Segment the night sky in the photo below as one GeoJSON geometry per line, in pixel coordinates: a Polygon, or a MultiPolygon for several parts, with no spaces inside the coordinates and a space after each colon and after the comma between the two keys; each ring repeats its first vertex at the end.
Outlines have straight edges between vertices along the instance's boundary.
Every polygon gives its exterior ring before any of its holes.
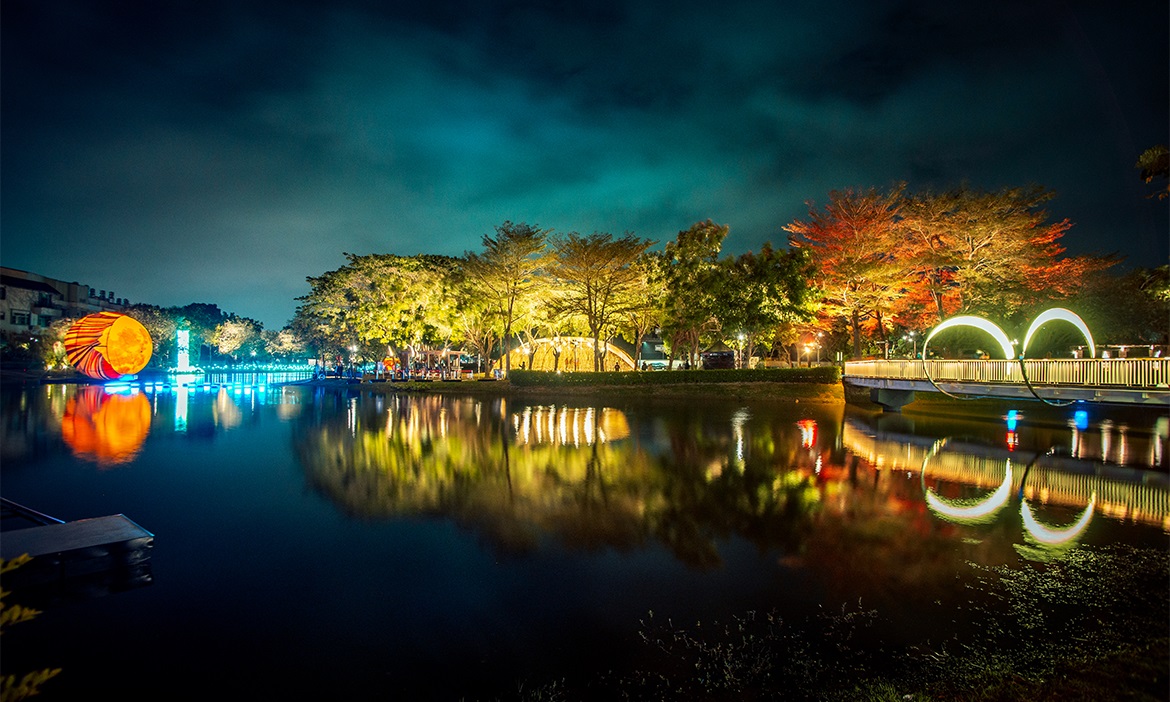
{"type": "Polygon", "coordinates": [[[1057,2],[836,1],[794,2],[355,2],[154,2],[2,0],[0,263],[166,306],[207,301],[276,329],[290,320],[307,277],[344,265],[343,252],[462,255],[506,219],[566,232],[629,232],[664,243],[695,222],[708,218],[731,227],[725,255],[785,242],[784,225],[807,214],[807,201],[824,204],[831,189],[885,187],[904,179],[912,190],[1039,184],[1056,191],[1051,217],[1075,222],[1065,241],[1071,254],[1119,252],[1130,265],[1157,266],[1168,260],[1167,203],[1150,200],[1133,164],[1144,149],[1168,141],[1170,14],[1166,0],[1057,2]]]}

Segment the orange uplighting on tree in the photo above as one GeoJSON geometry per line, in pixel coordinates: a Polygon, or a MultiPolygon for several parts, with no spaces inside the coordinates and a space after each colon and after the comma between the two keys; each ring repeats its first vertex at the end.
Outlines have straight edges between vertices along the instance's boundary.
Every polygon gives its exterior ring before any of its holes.
{"type": "Polygon", "coordinates": [[[102,312],[89,315],[75,322],[65,334],[64,341],[67,360],[80,372],[95,379],[109,380],[140,372],[150,360],[153,349],[151,337],[143,325],[133,318],[123,314],[111,312],[102,312]]]}

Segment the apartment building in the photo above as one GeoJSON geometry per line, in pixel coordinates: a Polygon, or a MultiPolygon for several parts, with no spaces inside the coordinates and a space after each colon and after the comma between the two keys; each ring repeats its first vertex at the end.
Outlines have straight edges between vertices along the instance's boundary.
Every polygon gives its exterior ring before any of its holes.
{"type": "Polygon", "coordinates": [[[116,297],[113,291],[101,290],[76,282],[67,282],[20,270],[0,266],[0,334],[10,339],[35,336],[38,332],[62,318],[78,318],[99,311],[123,311],[129,304],[128,300],[116,297]]]}

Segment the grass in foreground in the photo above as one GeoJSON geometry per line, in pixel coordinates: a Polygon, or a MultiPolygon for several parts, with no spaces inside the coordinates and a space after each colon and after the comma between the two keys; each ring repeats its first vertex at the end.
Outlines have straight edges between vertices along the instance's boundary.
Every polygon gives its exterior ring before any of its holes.
{"type": "Polygon", "coordinates": [[[969,636],[893,650],[881,645],[879,612],[847,607],[806,622],[790,623],[775,615],[750,612],[727,623],[682,627],[652,614],[641,622],[640,635],[650,654],[647,663],[630,672],[603,674],[582,683],[563,680],[519,687],[515,700],[808,700],[978,702],[1126,700],[1141,702],[1170,699],[1170,590],[1167,586],[1170,556],[1166,551],[1120,547],[1075,550],[1058,562],[983,569],[977,586],[991,604],[975,606],[977,629],[969,636]]]}

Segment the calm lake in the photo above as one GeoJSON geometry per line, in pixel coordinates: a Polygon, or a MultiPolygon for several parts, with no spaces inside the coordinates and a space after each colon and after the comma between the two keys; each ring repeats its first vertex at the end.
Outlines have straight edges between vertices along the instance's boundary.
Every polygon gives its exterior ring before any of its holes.
{"type": "Polygon", "coordinates": [[[51,666],[64,671],[43,687],[43,699],[485,699],[514,697],[520,686],[635,669],[647,660],[640,621],[718,622],[757,610],[799,619],[859,605],[879,612],[883,634],[893,639],[944,638],[965,624],[977,566],[1057,561],[1080,548],[1120,543],[1165,548],[1170,527],[1166,413],[1079,405],[1062,409],[1022,402],[1017,413],[989,416],[877,415],[838,405],[682,401],[527,400],[480,394],[429,394],[295,386],[143,387],[111,393],[99,387],[60,384],[3,388],[3,497],[66,521],[121,513],[155,535],[148,583],[103,594],[40,593],[43,614],[4,631],[4,674],[51,666]]]}

